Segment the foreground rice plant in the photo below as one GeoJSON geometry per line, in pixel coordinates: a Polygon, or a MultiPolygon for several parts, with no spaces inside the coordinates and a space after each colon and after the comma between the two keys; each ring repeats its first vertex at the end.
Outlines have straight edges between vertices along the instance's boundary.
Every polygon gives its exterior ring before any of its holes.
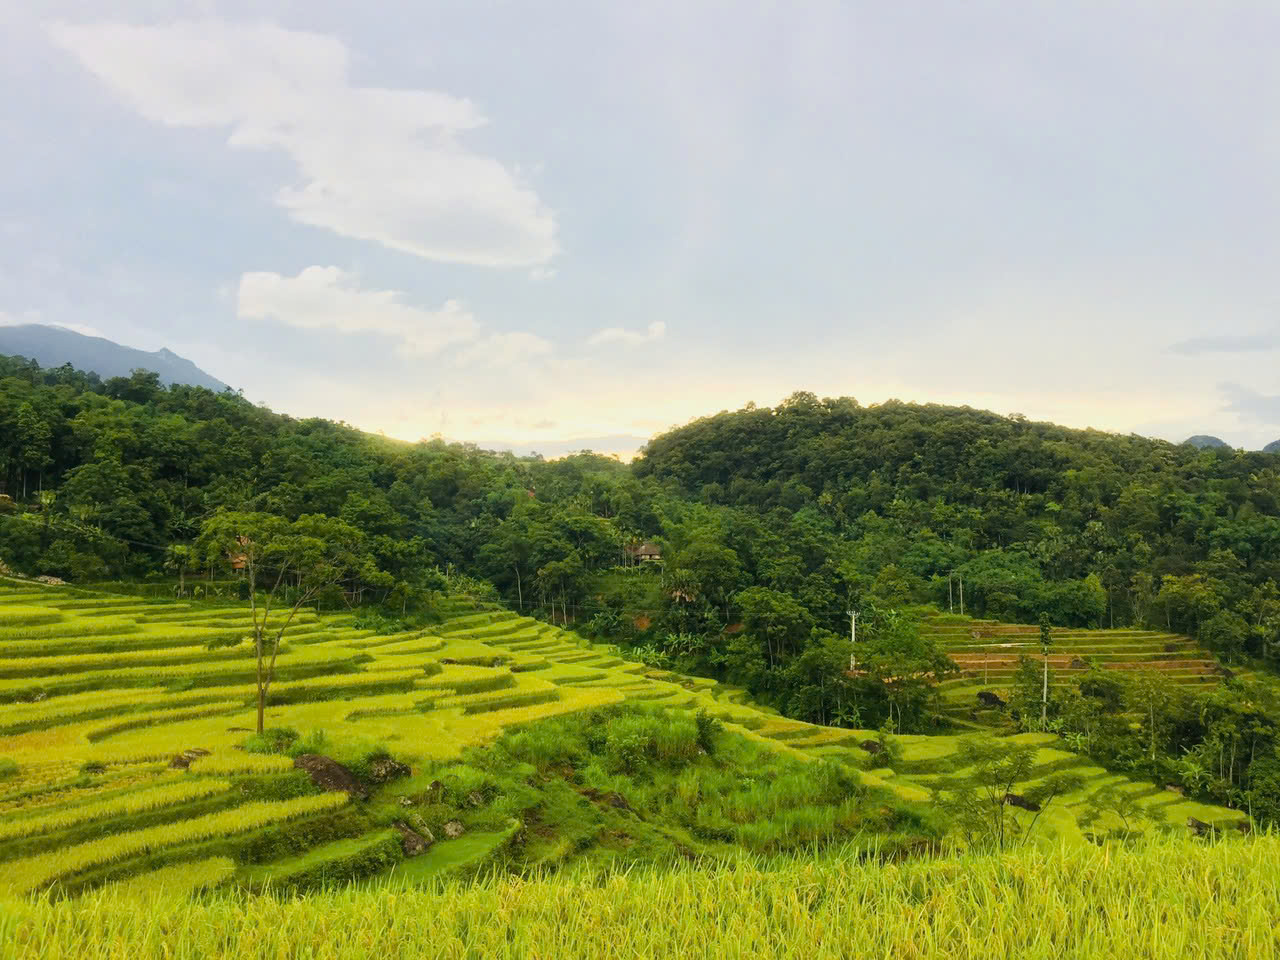
{"type": "Polygon", "coordinates": [[[1272,836],[1207,846],[1182,838],[1162,838],[1135,848],[1070,846],[892,864],[834,858],[817,862],[741,863],[703,869],[694,863],[668,871],[565,873],[532,880],[493,875],[474,884],[453,882],[432,888],[350,888],[295,899],[224,893],[154,911],[109,888],[72,901],[20,900],[10,906],[0,932],[15,957],[90,960],[200,959],[208,957],[419,958],[793,957],[808,960],[854,957],[900,958],[945,957],[951,960],[1123,957],[1145,959],[1273,958],[1280,950],[1280,838],[1272,836]]]}

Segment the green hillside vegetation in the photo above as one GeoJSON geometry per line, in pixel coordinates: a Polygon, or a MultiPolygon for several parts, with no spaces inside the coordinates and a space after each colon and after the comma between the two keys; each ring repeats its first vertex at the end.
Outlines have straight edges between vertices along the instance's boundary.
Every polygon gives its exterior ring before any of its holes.
{"type": "Polygon", "coordinates": [[[743,689],[649,667],[552,625],[460,600],[441,601],[442,621],[429,630],[383,633],[357,628],[350,616],[304,616],[298,643],[286,642],[266,704],[268,728],[255,735],[255,681],[227,652],[252,666],[252,645],[235,637],[252,629],[249,609],[170,601],[139,605],[129,598],[9,581],[0,592],[0,642],[30,648],[0,707],[0,752],[9,772],[0,786],[2,885],[13,896],[53,889],[70,894],[212,859],[233,864],[223,881],[247,889],[317,886],[374,875],[423,881],[490,863],[513,869],[783,855],[826,848],[884,856],[939,850],[958,841],[949,814],[1008,774],[999,802],[977,812],[998,822],[969,835],[968,843],[994,842],[996,835],[1052,844],[1184,826],[1189,816],[1225,832],[1244,822],[1241,812],[1208,805],[1098,767],[1047,731],[991,739],[979,734],[904,736],[807,724],[752,704],[743,689]],[[220,622],[220,638],[201,647],[206,657],[146,671],[145,684],[128,666],[103,671],[90,653],[68,658],[44,651],[46,636],[27,633],[35,624],[111,648],[118,638],[98,626],[170,644],[145,651],[192,650],[190,633],[206,637],[209,620],[220,622]],[[293,764],[304,753],[333,756],[364,782],[358,792],[320,792],[293,764]],[[406,861],[397,824],[436,842],[427,856],[406,861]],[[1004,804],[1005,791],[1029,798],[1039,811],[1004,804]],[[386,777],[376,772],[390,758],[407,766],[386,777]],[[325,674],[291,679],[321,663],[325,674]]]}
{"type": "Polygon", "coordinates": [[[395,930],[444,956],[677,954],[732,940],[744,955],[839,952],[851,915],[881,917],[864,932],[871,953],[1059,956],[1061,942],[1092,946],[1154,923],[1152,896],[1177,907],[1126,956],[1270,955],[1276,881],[1273,825],[1280,823],[1280,463],[1275,457],[1058,428],[971,410],[795,396],[779,407],[719,414],[656,438],[633,466],[586,454],[551,463],[438,442],[403,444],[330,423],[281,417],[231,394],[161,384],[147,373],[109,380],[0,358],[0,867],[0,935],[30,956],[361,955],[395,930]]]}
{"type": "MultiPolygon", "coordinates": [[[[1280,806],[1271,682],[1280,649],[1280,475],[1275,457],[1057,427],[961,408],[793,396],[780,406],[717,414],[655,438],[632,467],[589,454],[550,463],[437,442],[402,444],[331,423],[278,416],[229,393],[161,384],[147,373],[104,381],[65,367],[50,371],[17,358],[0,360],[0,469],[12,500],[0,500],[0,560],[13,570],[160,596],[239,603],[251,594],[230,566],[238,522],[342,532],[348,559],[306,604],[325,611],[359,607],[361,622],[429,627],[434,596],[456,589],[611,644],[648,666],[727,685],[797,721],[926,735],[977,727],[1037,733],[1031,708],[974,715],[982,679],[1009,694],[1023,648],[967,649],[934,620],[942,609],[1007,624],[1049,622],[1059,639],[1050,656],[1053,702],[1041,705],[1044,725],[1102,764],[1273,820],[1280,806]],[[654,544],[661,561],[637,564],[632,548],[654,544]],[[1080,664],[1093,662],[1108,675],[1100,686],[1080,664]],[[1172,705],[1160,716],[1140,714],[1153,701],[1172,705]],[[859,619],[857,649],[850,642],[850,611],[859,619]],[[1097,740],[1098,714],[1113,735],[1097,740]]],[[[148,687],[155,678],[210,689],[260,676],[257,664],[224,651],[203,664],[159,634],[103,617],[68,636],[54,623],[26,622],[24,637],[45,637],[62,658],[37,683],[0,649],[0,698],[75,697],[100,685],[148,687]],[[91,630],[113,638],[110,646],[87,644],[91,630]]],[[[280,662],[273,695],[305,699],[323,688],[401,694],[414,682],[412,650],[372,671],[297,632],[280,662]]],[[[187,647],[217,639],[216,615],[187,623],[187,647]]],[[[547,690],[505,691],[527,703],[547,690]]],[[[1030,698],[1031,667],[1025,668],[1021,697],[1030,698]]],[[[307,590],[278,597],[290,606],[307,590]]]]}

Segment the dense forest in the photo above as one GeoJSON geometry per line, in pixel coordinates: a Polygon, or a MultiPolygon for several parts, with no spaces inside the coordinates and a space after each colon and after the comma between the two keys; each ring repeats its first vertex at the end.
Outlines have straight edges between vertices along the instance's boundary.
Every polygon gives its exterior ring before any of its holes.
{"type": "Polygon", "coordinates": [[[149,372],[104,381],[67,367],[47,370],[21,358],[0,358],[0,471],[8,496],[0,505],[0,560],[21,571],[84,582],[173,576],[173,547],[196,543],[203,522],[220,510],[259,511],[291,519],[316,513],[342,519],[360,532],[380,574],[368,598],[405,597],[445,571],[465,573],[514,609],[573,624],[588,634],[629,644],[648,661],[740,682],[793,716],[838,721],[849,691],[831,680],[849,659],[849,610],[859,612],[859,657],[867,673],[862,720],[924,727],[928,689],[902,679],[889,698],[876,677],[912,678],[947,671],[949,661],[915,629],[909,611],[929,602],[976,615],[1065,626],[1150,625],[1192,634],[1226,660],[1280,656],[1280,457],[1066,428],[964,408],[794,395],[779,406],[720,413],[654,438],[633,465],[586,453],[551,462],[435,440],[406,444],[323,420],[290,418],[253,405],[235,393],[162,384],[149,372]],[[634,546],[656,544],[661,563],[634,563],[634,546]]]}

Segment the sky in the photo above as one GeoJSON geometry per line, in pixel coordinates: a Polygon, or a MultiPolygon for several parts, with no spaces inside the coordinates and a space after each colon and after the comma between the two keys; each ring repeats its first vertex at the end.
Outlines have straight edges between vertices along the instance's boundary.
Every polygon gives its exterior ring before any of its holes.
{"type": "Polygon", "coordinates": [[[750,402],[773,405],[791,393],[963,404],[1067,424],[1180,439],[1203,432],[1252,449],[1280,437],[1280,13],[1275,1],[865,2],[573,2],[256,0],[249,2],[0,0],[0,299],[0,323],[56,323],[150,350],[166,346],[277,411],[335,419],[409,440],[431,436],[554,452],[578,446],[626,454],[670,426],[750,402]]]}

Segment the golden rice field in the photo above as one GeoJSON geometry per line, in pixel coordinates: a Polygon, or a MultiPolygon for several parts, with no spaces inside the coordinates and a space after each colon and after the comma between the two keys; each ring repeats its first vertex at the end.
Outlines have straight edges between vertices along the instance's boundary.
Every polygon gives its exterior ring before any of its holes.
{"type": "MultiPolygon", "coordinates": [[[[248,608],[148,601],[0,580],[0,895],[20,898],[49,889],[58,895],[133,898],[148,890],[255,889],[274,878],[339,876],[343,863],[383,864],[389,828],[344,793],[298,795],[291,758],[242,750],[256,719],[248,608]],[[171,767],[173,756],[199,750],[186,768],[171,767]]],[[[350,617],[304,614],[285,640],[266,713],[268,727],[290,727],[305,737],[321,732],[331,744],[378,744],[415,769],[450,760],[518,725],[627,700],[711,712],[731,731],[789,756],[851,764],[865,782],[888,787],[904,799],[924,801],[955,772],[962,736],[902,737],[903,759],[892,768],[876,769],[860,746],[872,733],[801,724],[747,701],[742,689],[651,669],[565,631],[528,618],[453,602],[443,623],[427,631],[382,635],[354,628],[350,617]]],[[[1089,765],[1049,734],[1010,738],[1038,748],[1032,780],[1060,771],[1075,771],[1086,783],[1040,820],[1042,843],[1083,847],[1079,816],[1096,790],[1106,786],[1130,791],[1147,813],[1147,825],[1184,829],[1187,816],[1227,826],[1241,814],[1197,803],[1089,765]]],[[[441,838],[431,852],[443,874],[452,864],[482,862],[488,850],[475,837],[441,838]]],[[[472,893],[452,889],[462,915],[497,896],[520,904],[529,887],[495,882],[472,893]]],[[[733,884],[735,874],[683,874],[668,881],[672,898],[701,896],[700,884],[733,884]]],[[[602,924],[641,923],[647,900],[615,915],[592,893],[602,924]]],[[[824,875],[822,882],[852,883],[868,897],[887,895],[870,874],[824,875]]],[[[766,935],[765,916],[741,914],[746,944],[766,935]]],[[[437,909],[397,921],[426,936],[437,909]]],[[[120,934],[149,956],[149,927],[120,934]]],[[[451,944],[458,930],[441,940],[441,956],[484,955],[451,944]]],[[[61,931],[48,930],[48,956],[66,955],[61,931]]],[[[44,905],[30,915],[45,925],[67,908],[44,905]]],[[[253,911],[291,910],[289,904],[254,902],[253,911]]],[[[336,921],[336,915],[310,917],[305,930],[336,921]]],[[[710,931],[695,925],[688,930],[694,948],[710,931]]],[[[261,936],[283,936],[266,913],[261,936]]],[[[126,922],[103,909],[94,923],[126,922]]],[[[832,924],[834,904],[811,915],[832,924]]],[[[423,868],[414,876],[434,883],[437,875],[423,868]]],[[[911,924],[884,932],[894,942],[911,924]]],[[[218,900],[195,909],[231,910],[218,900]]],[[[194,929],[206,921],[184,912],[194,929]]],[[[370,902],[371,918],[388,907],[370,902]]]]}
{"type": "Polygon", "coordinates": [[[532,878],[491,875],[474,882],[397,888],[351,886],[294,898],[256,896],[230,889],[186,901],[173,897],[230,874],[230,862],[213,861],[171,869],[150,886],[126,883],[93,891],[75,901],[23,900],[0,914],[0,939],[13,957],[53,960],[204,960],[211,957],[307,958],[311,960],[514,958],[789,958],[819,960],[853,957],[973,960],[1108,958],[1131,960],[1270,960],[1280,954],[1280,837],[1268,836],[1208,845],[1170,836],[1128,847],[1068,844],[891,864],[832,857],[816,862],[686,865],[677,869],[595,873],[572,872],[532,878]]]}

